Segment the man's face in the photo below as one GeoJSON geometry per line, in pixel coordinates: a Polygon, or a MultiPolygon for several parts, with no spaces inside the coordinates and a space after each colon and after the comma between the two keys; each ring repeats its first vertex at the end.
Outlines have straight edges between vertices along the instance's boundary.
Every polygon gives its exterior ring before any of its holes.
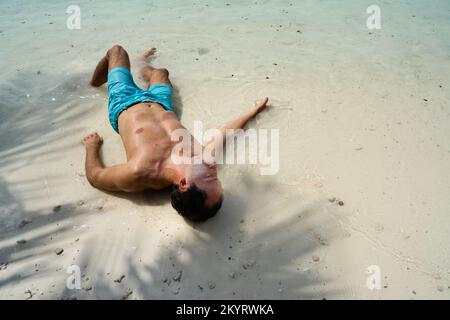
{"type": "Polygon", "coordinates": [[[217,175],[217,168],[216,164],[208,164],[204,162],[201,164],[193,164],[188,172],[187,179],[187,183],[190,185],[194,185],[198,188],[206,192],[207,196],[205,203],[206,207],[212,207],[220,201],[223,197],[223,190],[220,182],[217,175]]]}

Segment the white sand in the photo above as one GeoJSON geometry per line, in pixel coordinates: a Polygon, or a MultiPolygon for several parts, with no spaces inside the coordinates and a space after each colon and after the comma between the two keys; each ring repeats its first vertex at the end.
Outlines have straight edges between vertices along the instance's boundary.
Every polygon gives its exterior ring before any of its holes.
{"type": "Polygon", "coordinates": [[[254,2],[228,1],[231,6],[204,1],[156,1],[131,4],[120,0],[110,5],[89,1],[77,1],[82,11],[82,30],[68,30],[65,26],[66,3],[26,1],[0,4],[1,76],[0,95],[0,264],[0,298],[11,299],[32,299],[90,298],[119,299],[131,290],[128,299],[236,298],[241,299],[355,298],[376,299],[450,299],[450,177],[450,37],[450,4],[444,1],[378,1],[382,11],[382,30],[367,30],[365,22],[370,1],[301,1],[254,2]],[[175,103],[185,127],[192,128],[195,119],[213,127],[247,109],[258,98],[267,94],[275,106],[251,124],[250,128],[280,128],[280,172],[274,176],[260,176],[258,166],[227,166],[221,172],[226,198],[220,215],[201,225],[190,226],[171,208],[168,192],[127,195],[108,194],[91,188],[84,176],[84,151],[79,141],[83,135],[96,129],[105,139],[103,154],[107,165],[125,160],[120,138],[107,122],[106,89],[97,90],[87,87],[87,81],[98,59],[115,43],[123,45],[132,56],[153,45],[160,51],[154,64],[168,68],[179,93],[175,103]],[[81,267],[83,291],[66,289],[67,268],[72,263],[81,267]],[[368,290],[366,268],[372,264],[381,267],[381,290],[368,290]],[[343,206],[328,201],[332,196],[344,202],[343,206]],[[181,281],[171,279],[182,269],[181,281]],[[24,218],[32,223],[17,227],[24,218]],[[54,254],[57,248],[65,249],[61,255],[54,254]],[[113,281],[125,274],[120,284],[113,281]]]}

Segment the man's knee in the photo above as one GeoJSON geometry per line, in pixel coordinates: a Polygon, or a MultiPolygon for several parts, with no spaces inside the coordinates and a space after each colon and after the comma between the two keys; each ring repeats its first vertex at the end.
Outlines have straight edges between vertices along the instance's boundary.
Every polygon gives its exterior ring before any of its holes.
{"type": "Polygon", "coordinates": [[[154,75],[155,77],[162,78],[168,78],[169,76],[169,71],[167,69],[163,68],[158,68],[160,69],[155,69],[152,76],[154,75]]]}
{"type": "Polygon", "coordinates": [[[113,45],[107,52],[107,56],[115,55],[119,55],[124,52],[125,52],[125,50],[122,46],[118,45],[113,45]]]}

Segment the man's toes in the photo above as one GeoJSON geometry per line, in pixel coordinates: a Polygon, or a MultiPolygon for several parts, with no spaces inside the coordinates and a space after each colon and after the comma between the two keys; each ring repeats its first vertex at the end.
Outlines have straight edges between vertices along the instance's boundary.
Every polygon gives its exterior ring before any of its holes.
{"type": "Polygon", "coordinates": [[[146,58],[144,59],[148,58],[156,52],[156,48],[152,48],[148,49],[148,50],[144,52],[143,57],[144,58],[146,58]]]}

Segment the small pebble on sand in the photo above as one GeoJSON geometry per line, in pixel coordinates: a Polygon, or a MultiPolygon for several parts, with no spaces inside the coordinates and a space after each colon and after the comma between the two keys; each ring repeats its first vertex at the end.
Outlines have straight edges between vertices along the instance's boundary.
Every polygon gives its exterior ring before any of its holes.
{"type": "Polygon", "coordinates": [[[85,291],[89,291],[92,290],[92,285],[88,284],[84,284],[86,285],[83,285],[82,289],[85,291]]]}
{"type": "Polygon", "coordinates": [[[19,223],[18,228],[22,228],[26,225],[32,222],[33,221],[25,219],[23,220],[19,223]]]}
{"type": "Polygon", "coordinates": [[[181,280],[182,276],[182,271],[179,271],[172,279],[177,282],[181,280]]]}
{"type": "Polygon", "coordinates": [[[128,297],[134,292],[131,290],[127,291],[121,298],[121,300],[125,300],[129,298],[128,297]]]}
{"type": "Polygon", "coordinates": [[[53,212],[59,212],[61,210],[62,206],[60,205],[55,206],[53,208],[53,212]]]}
{"type": "Polygon", "coordinates": [[[211,290],[215,288],[216,286],[217,285],[213,282],[209,282],[208,285],[209,289],[211,289],[211,290]]]}
{"type": "Polygon", "coordinates": [[[26,297],[27,300],[32,298],[33,296],[33,292],[32,294],[31,290],[26,290],[24,293],[28,295],[27,299],[26,297]]]}
{"type": "Polygon", "coordinates": [[[125,277],[126,276],[122,274],[119,278],[115,279],[114,282],[118,283],[122,283],[121,282],[125,277]]]}
{"type": "Polygon", "coordinates": [[[18,244],[25,244],[27,241],[25,239],[21,239],[15,242],[18,244]]]}
{"type": "Polygon", "coordinates": [[[320,261],[320,257],[316,255],[315,254],[312,258],[313,261],[316,262],[320,261]]]}
{"type": "Polygon", "coordinates": [[[345,205],[344,204],[344,203],[341,199],[339,202],[338,200],[338,205],[341,206],[345,205]]]}
{"type": "Polygon", "coordinates": [[[243,269],[247,270],[248,269],[249,269],[255,265],[256,263],[256,261],[255,260],[251,260],[246,263],[242,264],[243,269]]]}
{"type": "Polygon", "coordinates": [[[57,248],[55,251],[56,255],[61,255],[63,253],[64,249],[62,248],[57,248]]]}

